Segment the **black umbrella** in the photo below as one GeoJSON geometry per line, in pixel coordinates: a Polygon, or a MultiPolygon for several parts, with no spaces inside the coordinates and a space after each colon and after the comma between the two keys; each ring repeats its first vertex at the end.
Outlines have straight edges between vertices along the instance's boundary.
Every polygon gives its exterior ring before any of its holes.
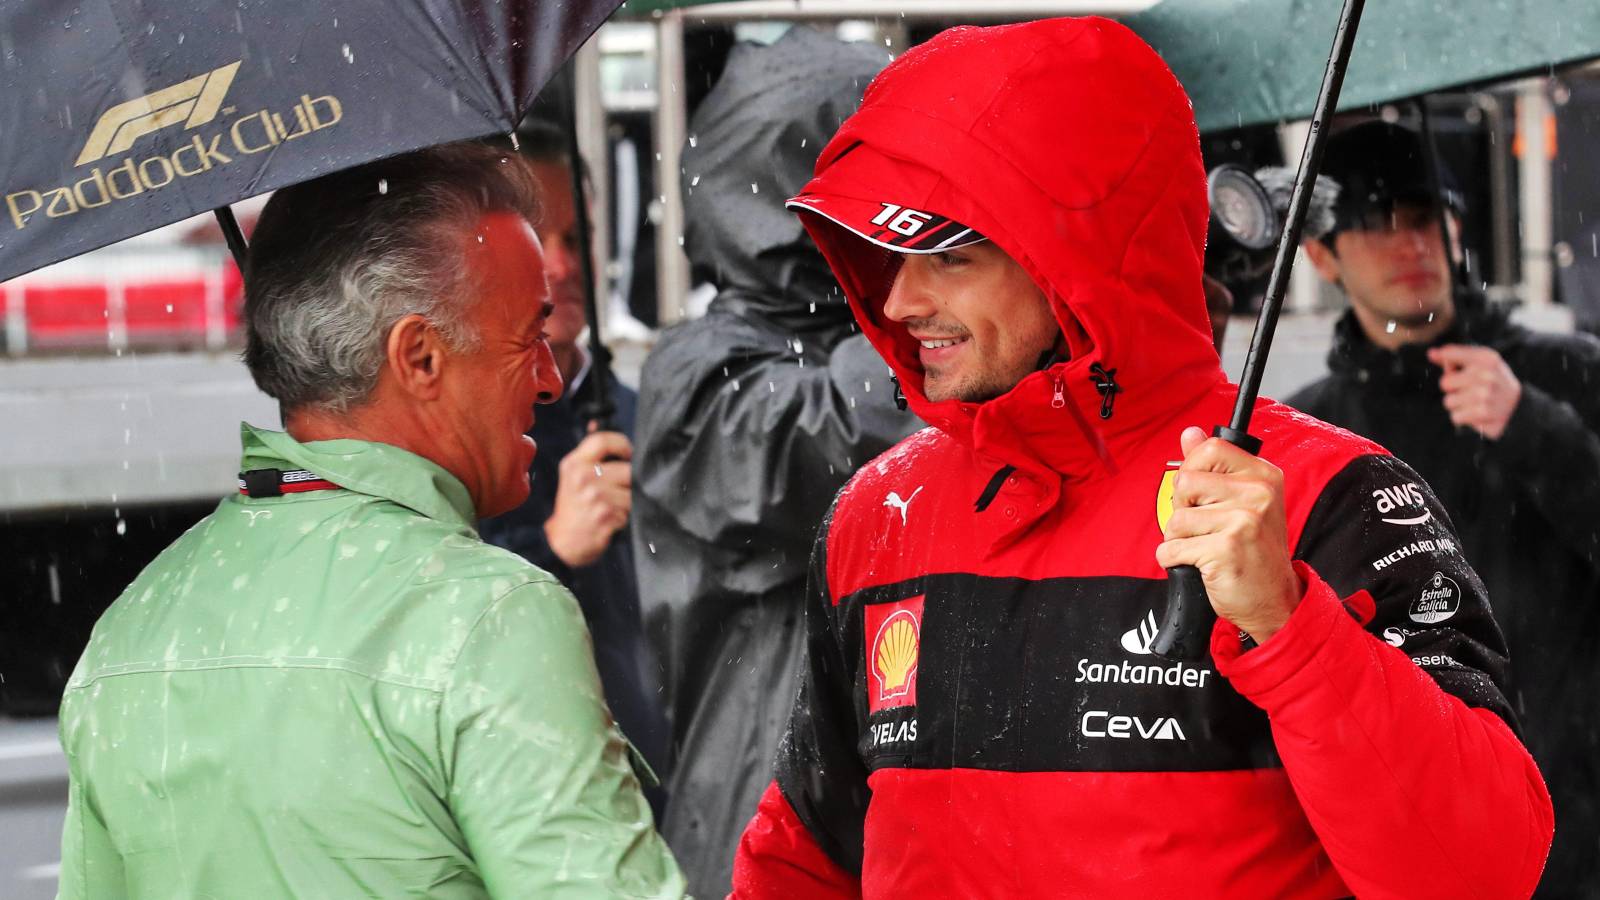
{"type": "MultiPolygon", "coordinates": [[[[512,133],[543,85],[621,0],[173,0],[91,0],[70,6],[47,0],[8,0],[0,14],[0,274],[0,280],[262,193],[369,161],[449,141],[512,133]]],[[[236,232],[227,235],[236,255],[242,245],[236,232]]]]}

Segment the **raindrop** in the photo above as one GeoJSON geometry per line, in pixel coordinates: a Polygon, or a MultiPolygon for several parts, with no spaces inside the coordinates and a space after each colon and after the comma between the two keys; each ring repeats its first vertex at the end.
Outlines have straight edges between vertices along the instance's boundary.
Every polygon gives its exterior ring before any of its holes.
{"type": "Polygon", "coordinates": [[[341,47],[342,54],[349,64],[353,64],[354,61],[352,52],[348,44],[343,44],[341,47]]]}
{"type": "Polygon", "coordinates": [[[808,138],[803,137],[799,146],[803,149],[807,147],[808,138]]]}
{"type": "Polygon", "coordinates": [[[769,388],[769,393],[775,393],[775,384],[770,380],[768,384],[769,388]]]}
{"type": "Polygon", "coordinates": [[[126,534],[126,524],[125,520],[119,518],[116,524],[116,533],[121,536],[126,534]]]}
{"type": "Polygon", "coordinates": [[[697,186],[700,180],[700,175],[696,175],[692,177],[690,184],[691,187],[697,186]]]}
{"type": "Polygon", "coordinates": [[[165,304],[165,309],[166,313],[171,314],[173,311],[173,304],[165,304]]]}
{"type": "Polygon", "coordinates": [[[179,32],[177,39],[177,43],[180,45],[184,43],[186,36],[184,32],[179,32]]]}
{"type": "Polygon", "coordinates": [[[757,194],[759,189],[757,183],[752,183],[751,186],[753,194],[757,194]]]}
{"type": "Polygon", "coordinates": [[[387,195],[388,187],[387,179],[380,178],[378,182],[378,192],[382,195],[387,195]]]}
{"type": "Polygon", "coordinates": [[[817,309],[817,305],[815,301],[811,301],[808,306],[808,310],[810,314],[815,314],[817,309]]]}
{"type": "MultiPolygon", "coordinates": [[[[517,133],[513,130],[509,135],[511,145],[514,151],[520,151],[520,142],[517,133]]],[[[503,158],[501,162],[506,162],[503,158]]]]}
{"type": "Polygon", "coordinates": [[[1392,319],[1386,323],[1385,331],[1390,334],[1394,333],[1396,329],[1396,324],[1392,319]]]}
{"type": "Polygon", "coordinates": [[[656,554],[656,549],[653,542],[647,542],[647,546],[649,551],[652,555],[656,554]]]}
{"type": "Polygon", "coordinates": [[[697,146],[697,135],[690,135],[688,139],[689,146],[693,148],[697,146]]]}
{"type": "Polygon", "coordinates": [[[738,380],[733,380],[732,385],[734,391],[740,391],[740,384],[738,380]]]}

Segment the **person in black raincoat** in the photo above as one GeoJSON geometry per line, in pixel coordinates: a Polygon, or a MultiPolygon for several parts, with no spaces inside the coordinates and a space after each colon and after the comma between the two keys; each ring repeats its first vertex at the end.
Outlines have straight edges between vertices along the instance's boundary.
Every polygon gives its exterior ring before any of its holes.
{"type": "MultiPolygon", "coordinates": [[[[1538,897],[1600,897],[1600,662],[1600,421],[1600,341],[1590,336],[1535,333],[1510,322],[1505,311],[1474,292],[1453,290],[1439,224],[1439,196],[1430,185],[1419,136],[1402,126],[1375,122],[1353,127],[1330,138],[1323,172],[1340,184],[1335,231],[1304,246],[1322,278],[1340,285],[1352,306],[1335,328],[1328,375],[1288,399],[1291,406],[1381,443],[1423,476],[1450,512],[1468,559],[1484,580],[1514,661],[1509,694],[1553,799],[1556,821],[1554,843],[1538,897]]],[[[1409,514],[1399,505],[1386,513],[1403,522],[1409,514]]],[[[1369,563],[1380,568],[1393,561],[1394,554],[1369,563]]],[[[1380,510],[1395,498],[1373,497],[1380,510]]],[[[1389,641],[1403,646],[1406,635],[1397,633],[1389,641]]],[[[1413,549],[1401,540],[1396,555],[1413,549]]]]}
{"type": "Polygon", "coordinates": [[[799,26],[771,47],[743,43],[732,51],[724,75],[694,115],[683,158],[687,253],[698,277],[719,290],[704,317],[667,331],[644,365],[636,435],[634,537],[646,623],[664,662],[676,760],[663,832],[684,867],[695,896],[727,894],[737,842],[763,791],[795,691],[795,664],[804,641],[802,598],[811,543],[829,502],[854,469],[888,448],[920,424],[896,407],[889,369],[859,333],[829,269],[783,201],[809,179],[818,151],[858,104],[865,86],[889,58],[880,48],[842,43],[799,26]]]}

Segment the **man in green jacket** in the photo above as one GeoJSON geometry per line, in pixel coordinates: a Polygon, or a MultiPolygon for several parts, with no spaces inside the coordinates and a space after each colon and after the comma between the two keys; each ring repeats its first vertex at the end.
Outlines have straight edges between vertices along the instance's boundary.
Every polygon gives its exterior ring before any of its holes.
{"type": "Polygon", "coordinates": [[[541,331],[550,307],[541,251],[532,228],[537,195],[522,163],[485,147],[452,145],[376,163],[278,192],[261,215],[246,273],[247,361],[258,386],[281,403],[286,434],[244,426],[240,489],[154,561],[102,617],[65,693],[60,726],[72,776],[61,876],[62,897],[677,897],[683,878],[654,829],[634,771],[638,761],[606,711],[581,613],[567,589],[517,556],[481,543],[472,523],[517,506],[527,495],[534,404],[557,398],[562,384],[541,331]]]}

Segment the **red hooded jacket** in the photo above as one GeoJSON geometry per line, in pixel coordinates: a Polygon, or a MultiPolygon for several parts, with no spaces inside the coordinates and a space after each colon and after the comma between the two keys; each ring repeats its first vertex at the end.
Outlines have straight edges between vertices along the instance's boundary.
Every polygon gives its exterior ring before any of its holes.
{"type": "Polygon", "coordinates": [[[805,672],[775,776],[738,851],[735,897],[1516,897],[1532,892],[1552,835],[1550,803],[1537,770],[1515,735],[1499,685],[1506,659],[1479,580],[1461,556],[1447,515],[1420,478],[1376,445],[1263,399],[1253,417],[1263,456],[1284,470],[1289,543],[1307,590],[1287,626],[1263,646],[1245,651],[1236,630],[1219,621],[1207,662],[1167,663],[1147,651],[1165,595],[1157,514],[1184,426],[1226,422],[1235,396],[1212,347],[1200,279],[1208,208],[1197,134],[1186,95],[1158,57],[1120,24],[1092,17],[946,32],[891,64],[820,157],[814,179],[794,202],[851,300],[859,323],[896,372],[910,405],[931,426],[864,467],[838,496],[814,553],[805,672]],[[899,258],[882,247],[937,244],[946,218],[977,229],[1022,265],[1052,303],[1071,357],[1028,375],[1002,397],[980,404],[925,399],[915,340],[880,313],[899,258]]]}

